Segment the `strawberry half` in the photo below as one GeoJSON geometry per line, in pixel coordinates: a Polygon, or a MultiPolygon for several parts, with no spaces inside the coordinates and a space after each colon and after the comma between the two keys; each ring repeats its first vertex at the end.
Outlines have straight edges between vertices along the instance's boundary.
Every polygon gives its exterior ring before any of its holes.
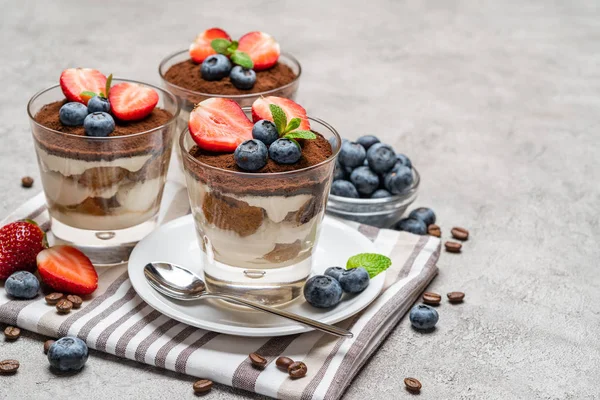
{"type": "Polygon", "coordinates": [[[221,98],[210,98],[199,103],[190,114],[189,125],[189,129],[193,139],[199,147],[205,150],[216,152],[233,152],[239,144],[248,139],[252,139],[252,131],[253,125],[239,105],[233,100],[221,98]]]}
{"type": "Polygon", "coordinates": [[[217,54],[211,46],[212,40],[220,38],[226,39],[231,41],[231,37],[223,30],[219,28],[213,28],[206,30],[198,35],[195,40],[190,46],[189,51],[190,56],[193,61],[197,63],[202,63],[209,55],[217,54]]]}
{"type": "Polygon", "coordinates": [[[123,121],[130,121],[139,120],[149,115],[156,106],[159,100],[159,95],[155,90],[149,87],[134,83],[124,82],[111,87],[109,94],[109,100],[111,107],[112,114],[117,118],[123,121]]]}
{"type": "Polygon", "coordinates": [[[80,95],[85,91],[93,92],[97,94],[104,92],[107,78],[100,72],[98,70],[86,68],[71,68],[63,71],[60,77],[60,85],[64,95],[69,101],[82,103],[87,105],[90,97],[80,95]]]}
{"type": "Polygon", "coordinates": [[[274,66],[277,62],[280,55],[280,47],[273,37],[263,32],[256,31],[248,33],[240,38],[238,46],[238,50],[247,53],[253,61],[254,65],[253,69],[257,71],[268,69],[274,66]]]}
{"type": "Polygon", "coordinates": [[[27,221],[18,221],[6,225],[0,229],[0,280],[4,280],[17,271],[26,271],[33,272],[36,267],[36,257],[40,251],[44,250],[44,233],[37,224],[27,221]]]}
{"type": "Polygon", "coordinates": [[[262,98],[258,98],[252,105],[252,118],[255,123],[264,119],[273,121],[272,115],[268,104],[273,104],[277,105],[284,110],[288,122],[293,118],[301,118],[301,124],[298,129],[305,130],[310,130],[310,123],[307,117],[306,110],[301,106],[290,99],[272,96],[262,98]]]}
{"type": "Polygon", "coordinates": [[[39,274],[43,282],[55,291],[79,295],[86,295],[90,294],[98,288],[98,275],[89,258],[79,250],[70,246],[61,245],[49,248],[42,251],[37,255],[37,263],[39,274]]]}

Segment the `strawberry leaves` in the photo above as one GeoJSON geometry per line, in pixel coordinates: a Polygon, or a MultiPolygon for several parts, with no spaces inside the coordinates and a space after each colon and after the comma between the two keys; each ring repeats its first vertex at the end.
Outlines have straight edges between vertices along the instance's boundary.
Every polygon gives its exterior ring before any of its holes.
{"type": "Polygon", "coordinates": [[[292,140],[297,144],[296,139],[304,139],[309,140],[316,139],[316,135],[312,131],[306,130],[296,130],[301,124],[301,118],[296,117],[291,119],[288,124],[286,113],[282,108],[275,104],[269,104],[269,108],[275,125],[280,137],[286,138],[292,140]]]}
{"type": "Polygon", "coordinates": [[[230,58],[233,63],[241,66],[247,69],[252,69],[254,65],[253,61],[247,53],[238,50],[238,41],[231,41],[223,38],[219,38],[211,41],[211,47],[218,53],[226,56],[230,58]]]}

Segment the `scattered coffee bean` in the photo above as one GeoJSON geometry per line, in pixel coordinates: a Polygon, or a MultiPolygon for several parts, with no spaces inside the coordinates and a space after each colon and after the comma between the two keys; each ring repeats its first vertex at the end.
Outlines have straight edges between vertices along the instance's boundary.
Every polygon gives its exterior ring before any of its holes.
{"type": "Polygon", "coordinates": [[[432,224],[428,226],[428,234],[432,236],[439,237],[441,237],[441,229],[438,225],[432,224]]]}
{"type": "Polygon", "coordinates": [[[28,176],[24,176],[26,177],[22,177],[21,181],[22,187],[27,188],[31,188],[34,182],[33,178],[28,176]]]}
{"type": "Polygon", "coordinates": [[[51,305],[55,305],[65,296],[61,293],[56,292],[52,293],[51,293],[44,297],[47,304],[51,305]]]}
{"type": "Polygon", "coordinates": [[[466,295],[462,292],[449,292],[451,293],[447,293],[447,295],[449,302],[454,303],[458,303],[462,302],[465,296],[466,295]]]}
{"type": "Polygon", "coordinates": [[[66,299],[62,299],[56,304],[56,308],[59,314],[66,314],[70,312],[73,307],[73,303],[70,301],[66,299]]]}
{"type": "Polygon", "coordinates": [[[287,371],[289,366],[294,363],[294,361],[288,357],[278,357],[276,361],[276,365],[277,367],[286,371],[287,371]]]}
{"type": "Polygon", "coordinates": [[[19,328],[11,326],[9,326],[5,328],[4,333],[6,339],[11,341],[15,340],[19,338],[21,332],[19,328]]]}
{"type": "Polygon", "coordinates": [[[447,252],[456,253],[460,253],[461,251],[462,246],[460,243],[448,241],[446,242],[445,243],[445,247],[447,252]]]}
{"type": "Polygon", "coordinates": [[[72,303],[73,307],[73,309],[79,309],[81,306],[83,302],[83,301],[80,296],[74,295],[68,295],[66,299],[72,303]]]}
{"type": "Polygon", "coordinates": [[[301,362],[294,362],[288,366],[288,372],[291,378],[295,379],[304,377],[307,373],[307,367],[305,363],[301,362]]]}
{"type": "Polygon", "coordinates": [[[15,373],[18,369],[20,365],[20,363],[16,360],[10,359],[6,359],[8,360],[4,360],[0,361],[0,374],[8,374],[15,373]]]}
{"type": "Polygon", "coordinates": [[[193,384],[193,389],[195,393],[205,393],[211,390],[213,385],[213,381],[205,379],[202,379],[197,381],[193,384]]]}
{"type": "Polygon", "coordinates": [[[422,297],[424,303],[430,305],[436,305],[440,304],[441,300],[441,295],[436,293],[430,292],[425,292],[422,297]]]}
{"type": "Polygon", "coordinates": [[[44,354],[47,354],[49,350],[49,348],[56,342],[53,340],[48,340],[44,342],[43,350],[44,348],[44,354]]]}
{"type": "Polygon", "coordinates": [[[460,227],[454,227],[451,229],[451,233],[453,237],[454,238],[463,241],[469,240],[468,239],[469,235],[469,231],[467,229],[460,227]]]}
{"type": "Polygon", "coordinates": [[[263,357],[256,353],[250,353],[249,357],[252,363],[252,365],[258,368],[263,369],[265,368],[267,364],[267,360],[263,357]]]}
{"type": "Polygon", "coordinates": [[[414,378],[408,377],[404,379],[404,382],[407,390],[414,393],[418,393],[422,387],[422,385],[418,379],[414,378]]]}

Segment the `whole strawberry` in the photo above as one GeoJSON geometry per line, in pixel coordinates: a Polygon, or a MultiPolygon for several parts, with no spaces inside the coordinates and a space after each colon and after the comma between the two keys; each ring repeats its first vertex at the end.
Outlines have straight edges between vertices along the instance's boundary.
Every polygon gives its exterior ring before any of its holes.
{"type": "Polygon", "coordinates": [[[18,221],[6,225],[0,229],[0,280],[5,280],[12,274],[17,271],[26,271],[33,272],[36,268],[36,258],[39,252],[44,249],[45,239],[44,233],[37,224],[32,221],[18,221]]]}

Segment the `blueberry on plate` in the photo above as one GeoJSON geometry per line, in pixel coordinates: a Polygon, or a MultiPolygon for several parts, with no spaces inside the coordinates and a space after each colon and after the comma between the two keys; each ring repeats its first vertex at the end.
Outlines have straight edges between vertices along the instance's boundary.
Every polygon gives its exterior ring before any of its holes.
{"type": "Polygon", "coordinates": [[[268,150],[265,144],[259,140],[255,139],[251,139],[243,142],[244,143],[239,144],[234,153],[234,159],[236,163],[241,169],[249,171],[256,171],[267,165],[268,155],[268,150]]]}
{"type": "Polygon", "coordinates": [[[339,281],[340,276],[346,269],[339,267],[330,267],[325,270],[324,275],[329,276],[339,281]]]}
{"type": "Polygon", "coordinates": [[[232,84],[237,88],[241,90],[247,90],[252,89],[256,82],[256,74],[254,70],[250,69],[244,68],[236,64],[231,70],[229,76],[232,84]]]}
{"type": "Polygon", "coordinates": [[[302,155],[300,147],[293,141],[289,139],[281,138],[273,142],[269,148],[269,155],[271,159],[280,164],[293,164],[299,161],[302,155]]]}
{"type": "Polygon", "coordinates": [[[339,155],[339,159],[341,164],[346,167],[352,168],[362,166],[364,162],[366,156],[366,152],[365,148],[361,145],[357,143],[347,141],[342,144],[339,155]]]}
{"type": "Polygon", "coordinates": [[[50,347],[47,355],[49,362],[52,367],[61,371],[69,371],[82,369],[88,358],[88,347],[84,341],[75,337],[64,337],[59,339],[54,343],[50,347]]]}
{"type": "Polygon", "coordinates": [[[70,102],[65,104],[60,108],[59,113],[59,119],[63,125],[72,126],[81,126],[84,122],[85,119],[88,114],[88,108],[84,104],[77,102],[70,102]]]}
{"type": "Polygon", "coordinates": [[[323,275],[317,275],[308,279],[304,286],[304,290],[303,291],[306,301],[313,306],[319,308],[329,308],[335,306],[341,301],[342,293],[342,289],[339,282],[335,279],[329,276],[323,275]]]}
{"type": "Polygon", "coordinates": [[[380,142],[380,141],[376,136],[372,135],[365,135],[360,137],[355,141],[360,144],[368,151],[369,148],[373,145],[380,142]]]}
{"type": "Polygon", "coordinates": [[[88,102],[87,107],[88,113],[99,112],[103,112],[110,113],[110,103],[108,99],[104,97],[100,96],[93,96],[88,102]]]}
{"type": "Polygon", "coordinates": [[[374,143],[369,149],[366,156],[370,167],[373,171],[379,174],[383,174],[389,172],[393,168],[396,163],[396,154],[391,146],[381,143],[374,143]]]}
{"type": "Polygon", "coordinates": [[[395,225],[395,229],[400,231],[404,231],[419,235],[427,235],[427,226],[422,220],[413,218],[403,218],[395,225]]]}
{"type": "Polygon", "coordinates": [[[362,166],[353,170],[350,176],[350,180],[356,188],[359,194],[370,196],[379,186],[379,176],[375,173],[368,167],[362,166]]]}
{"type": "Polygon", "coordinates": [[[115,122],[113,118],[110,114],[103,112],[95,112],[87,115],[85,119],[83,124],[86,136],[102,137],[106,137],[115,130],[115,122]]]}
{"type": "Polygon", "coordinates": [[[436,216],[433,210],[429,208],[425,207],[420,207],[411,211],[408,218],[413,218],[418,219],[424,222],[428,226],[436,222],[436,216]]]}
{"type": "Polygon", "coordinates": [[[390,193],[395,194],[399,194],[408,190],[413,185],[414,179],[412,169],[405,166],[399,166],[391,171],[385,175],[384,180],[384,186],[390,193]]]}
{"type": "Polygon", "coordinates": [[[355,294],[361,292],[369,285],[370,279],[369,275],[365,268],[359,267],[343,271],[339,278],[339,282],[341,287],[344,292],[355,294]]]}
{"type": "Polygon", "coordinates": [[[18,271],[8,277],[5,282],[5,291],[12,297],[20,299],[33,299],[38,293],[40,288],[40,284],[37,278],[32,273],[25,271],[18,271]]]}
{"type": "Polygon", "coordinates": [[[232,64],[228,57],[221,54],[216,54],[208,57],[202,62],[201,67],[201,75],[202,79],[209,81],[217,81],[227,77],[232,69],[232,64]]]}
{"type": "Polygon", "coordinates": [[[342,166],[337,159],[335,165],[334,169],[333,178],[334,181],[342,179],[344,179],[346,175],[342,166]]]}
{"type": "Polygon", "coordinates": [[[434,328],[439,319],[439,315],[435,309],[429,306],[420,304],[421,305],[415,305],[411,310],[409,314],[409,318],[413,327],[420,330],[429,330],[434,328]]]}
{"type": "Polygon", "coordinates": [[[254,124],[252,131],[253,138],[258,140],[262,142],[268,146],[270,145],[279,138],[279,134],[276,127],[274,123],[268,120],[260,120],[254,124]]]}
{"type": "Polygon", "coordinates": [[[410,159],[405,155],[400,153],[397,153],[396,156],[397,163],[406,166],[410,168],[412,168],[412,163],[410,159]]]}
{"type": "Polygon", "coordinates": [[[352,183],[346,180],[337,180],[332,183],[331,190],[331,194],[342,197],[354,198],[358,198],[359,196],[358,192],[355,187],[352,183]]]}
{"type": "Polygon", "coordinates": [[[384,198],[391,197],[392,195],[390,192],[384,189],[379,189],[377,190],[371,194],[371,198],[384,198]]]}

